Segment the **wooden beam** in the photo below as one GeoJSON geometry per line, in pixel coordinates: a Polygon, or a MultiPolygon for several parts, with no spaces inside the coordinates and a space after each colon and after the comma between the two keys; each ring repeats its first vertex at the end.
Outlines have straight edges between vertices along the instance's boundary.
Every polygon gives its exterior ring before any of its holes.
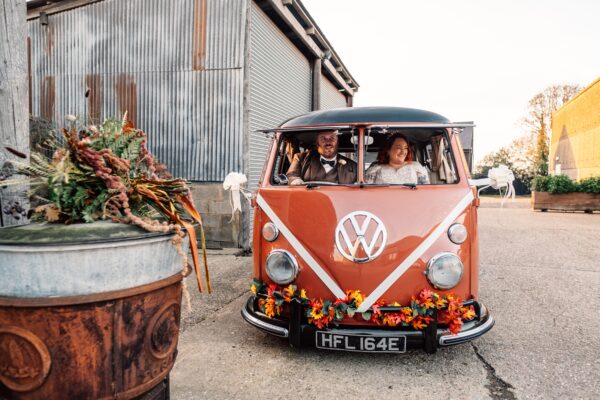
{"type": "MultiPolygon", "coordinates": [[[[0,113],[0,168],[8,167],[10,161],[18,158],[7,150],[8,147],[26,155],[29,153],[29,124],[28,101],[28,76],[26,21],[26,6],[24,1],[18,0],[3,0],[3,7],[0,7],[0,59],[0,113]]],[[[0,189],[0,226],[17,225],[26,222],[26,217],[22,215],[23,210],[28,208],[28,197],[23,193],[26,188],[22,186],[12,186],[5,189],[0,189]]]]}

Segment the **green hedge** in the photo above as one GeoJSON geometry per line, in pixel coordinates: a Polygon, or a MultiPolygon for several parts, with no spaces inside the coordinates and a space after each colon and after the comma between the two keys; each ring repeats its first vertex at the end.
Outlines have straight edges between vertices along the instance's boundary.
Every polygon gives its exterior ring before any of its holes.
{"type": "Polygon", "coordinates": [[[537,176],[533,178],[531,187],[532,191],[541,192],[548,192],[554,194],[577,192],[600,194],[600,177],[591,177],[583,179],[578,182],[572,180],[568,177],[563,175],[557,176],[537,176]]]}

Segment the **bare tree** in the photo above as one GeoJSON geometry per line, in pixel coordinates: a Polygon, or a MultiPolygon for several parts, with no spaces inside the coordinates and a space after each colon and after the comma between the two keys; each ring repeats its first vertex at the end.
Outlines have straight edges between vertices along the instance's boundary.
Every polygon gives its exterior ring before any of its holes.
{"type": "MultiPolygon", "coordinates": [[[[9,160],[19,156],[26,157],[29,151],[28,115],[28,106],[27,99],[28,93],[26,47],[26,0],[1,0],[0,5],[0,169],[0,179],[11,174],[9,160]]],[[[23,187],[16,187],[9,189],[0,187],[0,226],[14,225],[25,222],[25,211],[27,200],[23,187]]]]}
{"type": "Polygon", "coordinates": [[[548,175],[548,158],[551,134],[551,121],[552,113],[575,96],[582,88],[578,85],[566,85],[556,85],[550,86],[534,96],[529,102],[527,115],[523,121],[525,126],[532,134],[536,149],[534,159],[534,165],[537,175],[548,175]]]}

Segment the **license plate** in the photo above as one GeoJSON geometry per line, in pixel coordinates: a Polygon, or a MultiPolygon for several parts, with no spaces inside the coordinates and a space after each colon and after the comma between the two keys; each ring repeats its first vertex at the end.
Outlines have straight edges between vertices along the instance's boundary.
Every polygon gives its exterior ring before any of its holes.
{"type": "Polygon", "coordinates": [[[355,334],[339,333],[323,331],[316,331],[316,348],[348,351],[365,352],[405,353],[406,349],[406,337],[401,335],[379,336],[355,334]]]}

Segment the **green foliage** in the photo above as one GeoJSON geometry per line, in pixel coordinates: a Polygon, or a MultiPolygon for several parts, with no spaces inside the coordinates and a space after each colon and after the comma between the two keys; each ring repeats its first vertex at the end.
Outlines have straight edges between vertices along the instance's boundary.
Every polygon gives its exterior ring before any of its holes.
{"type": "Polygon", "coordinates": [[[536,176],[532,182],[532,190],[538,192],[548,192],[554,194],[577,192],[600,194],[600,177],[590,177],[577,182],[564,175],[560,175],[558,176],[536,176]]]}
{"type": "Polygon", "coordinates": [[[554,194],[569,193],[578,191],[577,184],[568,177],[564,175],[554,176],[550,177],[547,184],[548,192],[554,194]]]}
{"type": "Polygon", "coordinates": [[[583,192],[588,193],[600,194],[600,176],[596,177],[591,177],[583,179],[579,182],[579,191],[583,192]]]}
{"type": "Polygon", "coordinates": [[[548,184],[549,180],[553,178],[552,176],[538,176],[540,175],[533,177],[531,184],[531,190],[537,192],[548,192],[548,184]]]}
{"type": "MultiPolygon", "coordinates": [[[[87,222],[107,218],[135,223],[146,228],[152,228],[151,223],[142,218],[151,218],[157,227],[164,221],[178,222],[182,216],[187,216],[187,205],[179,202],[189,197],[189,189],[183,179],[172,179],[164,167],[156,162],[146,147],[146,136],[144,132],[135,128],[125,120],[108,119],[100,126],[81,127],[78,131],[73,123],[70,129],[62,129],[63,139],[53,141],[53,148],[38,145],[38,152],[32,152],[30,162],[19,166],[20,173],[29,177],[29,182],[36,193],[36,205],[34,209],[34,219],[68,223],[87,222]]],[[[39,136],[45,145],[52,137],[48,126],[41,124],[39,136]]]]}

